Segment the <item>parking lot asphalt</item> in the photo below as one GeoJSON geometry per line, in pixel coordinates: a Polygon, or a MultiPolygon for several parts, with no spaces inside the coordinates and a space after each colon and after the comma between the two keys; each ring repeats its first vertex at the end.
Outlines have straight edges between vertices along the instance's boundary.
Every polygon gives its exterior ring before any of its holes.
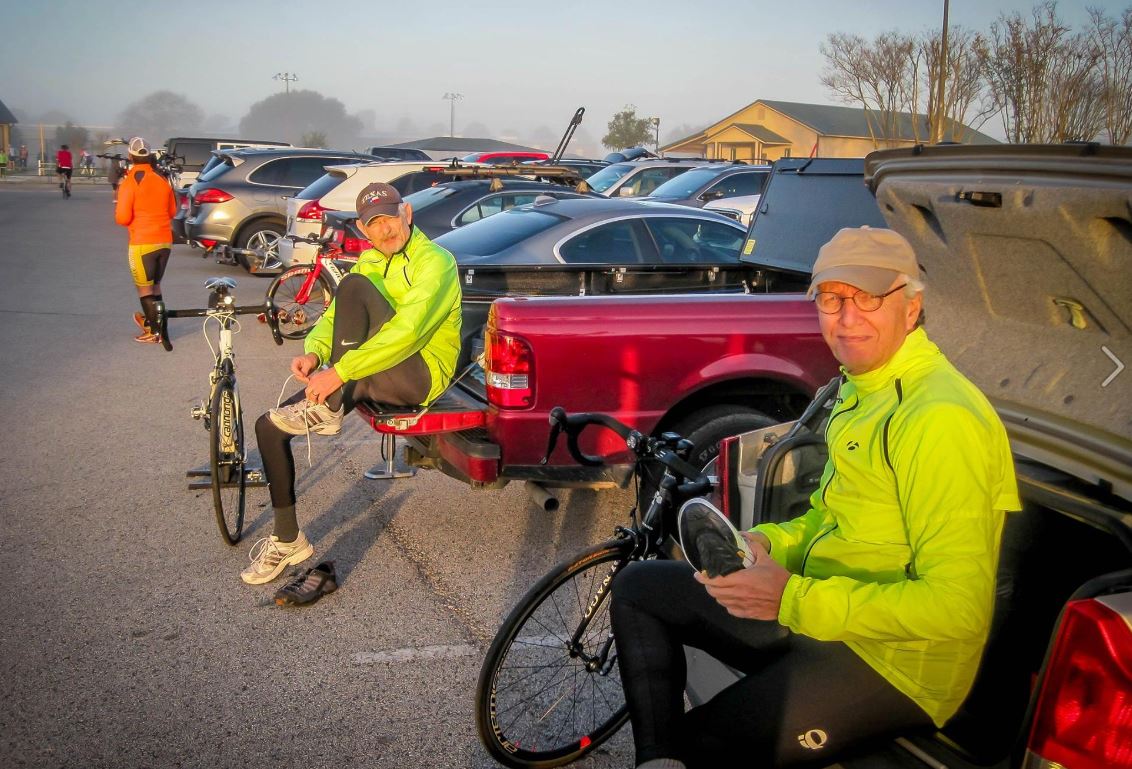
{"type": "MultiPolygon", "coordinates": [[[[560,511],[549,515],[529,503],[521,487],[476,492],[433,471],[398,481],[367,481],[361,473],[380,458],[375,434],[358,417],[348,417],[341,436],[314,439],[308,468],[304,438],[295,439],[300,523],[316,547],[314,560],[335,559],[342,587],[311,608],[283,610],[271,601],[274,585],[248,587],[238,577],[253,541],[270,533],[271,515],[266,488],[248,490],[248,529],[237,547],[224,545],[213,520],[209,492],[187,490],[185,471],[207,461],[207,434],[188,412],[207,394],[210,357],[198,320],[171,320],[174,352],[133,342],[136,296],[126,264],[126,230],[114,225],[110,189],[100,185],[76,185],[73,199],[63,200],[55,186],[0,184],[0,262],[5,284],[2,318],[5,364],[0,370],[6,433],[0,457],[0,557],[7,568],[0,600],[0,764],[7,767],[494,767],[475,736],[472,696],[483,652],[502,618],[526,588],[556,561],[605,536],[626,516],[627,492],[563,494],[560,511]]],[[[298,342],[275,347],[265,327],[248,317],[234,343],[248,438],[254,447],[253,419],[276,401],[298,342]]],[[[235,276],[239,304],[259,302],[269,281],[205,259],[187,246],[176,246],[162,288],[169,307],[204,306],[203,280],[214,273],[235,276]]],[[[629,728],[578,767],[631,767],[629,728]]]]}

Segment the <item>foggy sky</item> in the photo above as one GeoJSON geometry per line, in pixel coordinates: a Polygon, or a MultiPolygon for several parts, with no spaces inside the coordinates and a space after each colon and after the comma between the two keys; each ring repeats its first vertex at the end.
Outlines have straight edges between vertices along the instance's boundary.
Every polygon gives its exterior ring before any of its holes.
{"type": "MultiPolygon", "coordinates": [[[[695,128],[717,121],[758,98],[817,103],[837,103],[819,83],[823,63],[818,46],[831,32],[858,33],[870,39],[883,30],[918,32],[941,25],[943,0],[801,0],[792,4],[759,0],[720,2],[503,2],[455,3],[331,2],[247,0],[180,2],[129,0],[0,0],[0,21],[5,33],[0,49],[0,102],[32,115],[58,109],[80,124],[114,126],[118,113],[130,103],[156,90],[172,90],[204,109],[206,129],[219,130],[237,125],[251,104],[285,87],[272,76],[283,71],[299,76],[295,86],[341,100],[350,114],[360,114],[379,136],[411,125],[420,137],[448,132],[450,114],[446,91],[464,94],[455,107],[456,134],[485,127],[495,137],[511,134],[542,138],[552,149],[578,105],[587,108],[583,132],[600,140],[613,113],[633,103],[641,116],[660,116],[662,141],[677,125],[695,128]]],[[[984,32],[1001,11],[1029,13],[1035,2],[953,0],[949,22],[984,32]]],[[[1088,21],[1083,3],[1064,1],[1057,6],[1060,19],[1077,29],[1088,21]]],[[[1117,15],[1129,2],[1090,0],[1087,4],[1117,15]]],[[[1001,136],[990,123],[983,131],[1001,136]]]]}

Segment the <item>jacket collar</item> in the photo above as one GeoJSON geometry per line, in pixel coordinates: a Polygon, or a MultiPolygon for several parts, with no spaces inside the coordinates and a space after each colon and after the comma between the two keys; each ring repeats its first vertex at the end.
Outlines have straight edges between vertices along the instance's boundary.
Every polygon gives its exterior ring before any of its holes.
{"type": "Polygon", "coordinates": [[[911,369],[941,354],[937,346],[929,340],[921,326],[910,332],[894,356],[880,368],[858,375],[851,374],[841,367],[841,371],[861,396],[883,389],[890,385],[892,381],[903,376],[911,369]]]}

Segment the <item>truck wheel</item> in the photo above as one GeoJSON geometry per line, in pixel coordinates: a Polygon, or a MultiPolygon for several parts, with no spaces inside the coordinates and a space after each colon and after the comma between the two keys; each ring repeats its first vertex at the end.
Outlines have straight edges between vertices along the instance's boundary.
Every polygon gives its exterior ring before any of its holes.
{"type": "MultiPolygon", "coordinates": [[[[273,258],[278,256],[278,242],[284,234],[284,228],[279,224],[268,221],[251,224],[242,232],[236,243],[237,248],[263,251],[266,258],[273,258]]],[[[250,273],[253,257],[239,252],[236,257],[239,264],[250,273]]]]}
{"type": "MultiPolygon", "coordinates": [[[[671,429],[693,443],[694,447],[689,458],[691,464],[700,468],[705,466],[719,454],[719,442],[730,436],[775,424],[776,420],[753,408],[735,405],[720,405],[706,408],[688,415],[671,429]]],[[[655,493],[656,485],[663,473],[663,468],[645,466],[640,482],[639,507],[643,514],[655,493]]]]}

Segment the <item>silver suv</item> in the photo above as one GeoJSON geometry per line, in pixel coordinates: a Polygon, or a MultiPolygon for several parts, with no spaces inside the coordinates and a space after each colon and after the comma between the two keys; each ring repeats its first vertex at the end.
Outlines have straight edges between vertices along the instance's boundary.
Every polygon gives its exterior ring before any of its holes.
{"type": "Polygon", "coordinates": [[[704,165],[711,161],[701,159],[664,158],[660,159],[644,159],[612,163],[585,180],[593,191],[607,197],[639,197],[648,196],[661,185],[692,168],[704,165]]]}
{"type": "Polygon", "coordinates": [[[269,262],[277,257],[278,241],[286,230],[286,208],[288,199],[326,173],[327,166],[373,160],[372,156],[353,152],[317,149],[274,148],[237,150],[218,154],[219,162],[200,176],[190,188],[185,225],[186,239],[209,250],[234,246],[236,260],[249,271],[255,266],[253,258],[241,251],[250,250],[262,253],[269,262]]]}

